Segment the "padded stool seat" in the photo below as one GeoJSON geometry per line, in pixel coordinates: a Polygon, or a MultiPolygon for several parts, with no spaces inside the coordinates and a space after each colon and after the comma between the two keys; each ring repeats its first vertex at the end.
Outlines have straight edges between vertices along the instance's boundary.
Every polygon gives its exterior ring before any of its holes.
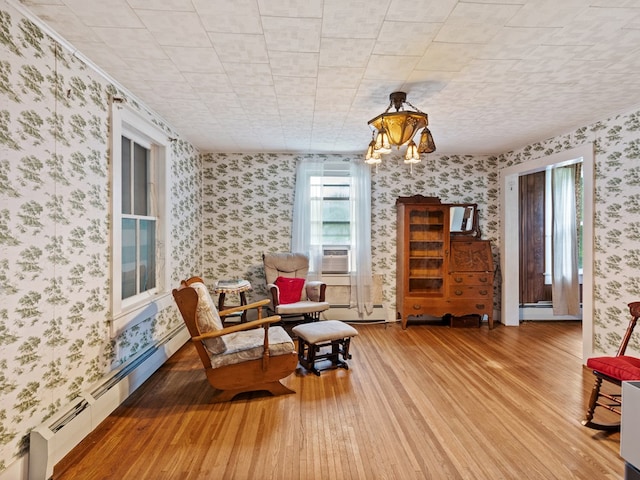
{"type": "Polygon", "coordinates": [[[349,351],[350,339],[358,334],[357,330],[344,322],[336,320],[329,320],[302,324],[293,327],[292,331],[298,338],[298,356],[300,364],[306,369],[319,376],[321,370],[336,368],[349,368],[346,360],[351,358],[349,351]],[[322,347],[330,347],[330,351],[326,353],[320,353],[322,347]],[[322,362],[319,366],[317,362],[322,362]],[[338,357],[342,356],[342,360],[338,357]]]}

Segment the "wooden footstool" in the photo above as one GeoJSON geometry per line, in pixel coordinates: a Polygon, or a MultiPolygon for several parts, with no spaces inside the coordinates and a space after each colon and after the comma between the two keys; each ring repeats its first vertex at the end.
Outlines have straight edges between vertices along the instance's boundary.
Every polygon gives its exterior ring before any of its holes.
{"type": "Polygon", "coordinates": [[[312,372],[319,376],[321,370],[336,368],[349,368],[345,360],[350,359],[349,349],[350,339],[358,334],[357,330],[344,322],[336,320],[328,320],[302,324],[296,326],[291,330],[298,338],[298,356],[300,364],[307,370],[312,372]],[[330,347],[330,352],[320,353],[322,347],[330,347]],[[341,354],[343,360],[339,359],[341,354]]]}

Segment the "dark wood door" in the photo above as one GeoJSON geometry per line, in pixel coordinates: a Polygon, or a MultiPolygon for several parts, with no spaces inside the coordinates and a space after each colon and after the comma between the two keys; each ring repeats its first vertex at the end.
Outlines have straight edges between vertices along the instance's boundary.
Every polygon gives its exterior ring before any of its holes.
{"type": "Polygon", "coordinates": [[[545,171],[519,177],[520,207],[520,304],[551,300],[550,289],[545,288],[544,278],[545,268],[545,171]]]}

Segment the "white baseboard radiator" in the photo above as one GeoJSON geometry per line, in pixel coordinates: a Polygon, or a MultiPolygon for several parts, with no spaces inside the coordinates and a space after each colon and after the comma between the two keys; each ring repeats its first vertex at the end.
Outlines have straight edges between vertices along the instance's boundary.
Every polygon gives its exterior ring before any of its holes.
{"type": "Polygon", "coordinates": [[[29,480],[47,480],[52,478],[54,466],[102,422],[132,393],[145,381],[172,355],[190,338],[184,326],[171,333],[165,341],[146,351],[91,391],[84,393],[58,415],[30,432],[29,465],[29,480]]]}
{"type": "Polygon", "coordinates": [[[349,305],[331,305],[330,308],[321,314],[321,318],[324,320],[340,320],[345,322],[364,323],[379,323],[389,321],[387,311],[384,305],[373,305],[373,312],[369,315],[360,315],[355,308],[350,308],[349,305]]]}

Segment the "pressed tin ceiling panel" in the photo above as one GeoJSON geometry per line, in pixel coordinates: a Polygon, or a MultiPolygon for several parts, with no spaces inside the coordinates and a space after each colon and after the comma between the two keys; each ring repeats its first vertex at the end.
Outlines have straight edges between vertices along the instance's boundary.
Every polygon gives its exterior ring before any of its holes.
{"type": "Polygon", "coordinates": [[[502,153],[596,121],[640,105],[640,3],[628,0],[514,0],[461,2],[449,0],[373,0],[365,1],[319,0],[22,0],[22,5],[88,59],[156,111],[202,151],[227,152],[363,153],[372,135],[366,122],[386,109],[390,92],[404,90],[410,103],[429,114],[430,125],[439,153],[484,154],[502,153]]]}

